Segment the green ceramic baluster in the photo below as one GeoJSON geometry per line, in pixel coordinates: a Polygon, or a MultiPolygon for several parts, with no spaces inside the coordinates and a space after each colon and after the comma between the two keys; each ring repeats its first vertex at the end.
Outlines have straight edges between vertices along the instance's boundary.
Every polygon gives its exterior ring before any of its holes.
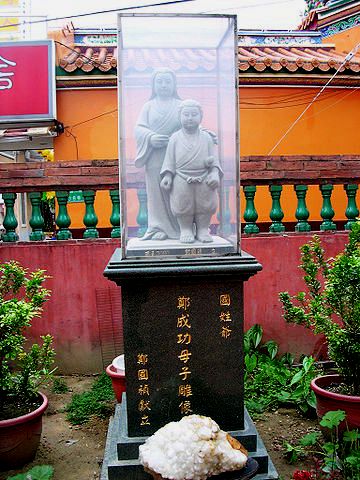
{"type": "Polygon", "coordinates": [[[256,191],[256,186],[244,186],[243,189],[246,200],[246,205],[243,217],[246,223],[244,229],[244,233],[249,234],[255,234],[259,232],[259,228],[256,224],[256,220],[258,219],[258,214],[256,210],[255,205],[254,199],[256,191]]]}
{"type": "Polygon", "coordinates": [[[296,194],[298,202],[297,208],[295,214],[295,216],[298,222],[295,226],[295,232],[306,232],[311,231],[311,226],[307,221],[309,217],[309,211],[306,205],[306,197],[308,186],[306,185],[295,185],[294,187],[296,194]]]}
{"type": "Polygon", "coordinates": [[[229,202],[230,196],[230,188],[226,186],[224,188],[224,207],[222,219],[223,224],[222,225],[221,230],[224,236],[226,237],[230,236],[232,232],[231,221],[231,217],[230,204],[229,206],[230,200],[229,202]]]}
{"type": "Polygon", "coordinates": [[[218,209],[217,218],[219,222],[219,227],[218,234],[221,236],[227,237],[231,235],[232,231],[231,224],[231,214],[229,205],[230,191],[230,187],[224,187],[222,195],[223,202],[220,203],[220,208],[218,209]]]}
{"type": "Polygon", "coordinates": [[[348,184],[343,186],[345,190],[348,198],[348,204],[345,213],[349,221],[344,225],[344,230],[351,230],[352,224],[356,222],[356,218],[357,218],[359,214],[359,210],[356,204],[356,195],[358,188],[358,184],[348,184]]]}
{"type": "Polygon", "coordinates": [[[111,237],[114,238],[120,238],[121,234],[120,221],[120,201],[119,190],[117,189],[115,190],[111,190],[110,192],[110,196],[112,203],[112,211],[110,219],[110,221],[113,227],[111,233],[111,237]]]}
{"type": "Polygon", "coordinates": [[[138,214],[136,219],[139,226],[138,231],[138,237],[141,238],[146,232],[148,224],[147,201],[147,193],[145,189],[138,189],[137,194],[139,202],[139,207],[138,214]]]}
{"type": "Polygon", "coordinates": [[[269,229],[270,233],[279,233],[285,231],[285,227],[282,223],[282,221],[284,214],[281,208],[280,199],[283,186],[279,185],[270,185],[270,192],[272,199],[272,207],[270,213],[270,219],[273,221],[269,229]]]}
{"type": "Polygon", "coordinates": [[[6,212],[5,217],[3,223],[6,233],[2,237],[3,242],[16,242],[19,238],[15,230],[17,228],[18,224],[14,211],[14,206],[17,195],[16,193],[5,193],[2,195],[6,208],[6,212]]]}
{"type": "Polygon", "coordinates": [[[65,191],[56,191],[56,198],[59,206],[58,215],[55,222],[59,229],[55,236],[59,240],[67,240],[72,238],[72,235],[68,227],[70,226],[71,222],[70,216],[68,214],[67,207],[69,192],[65,191]]]}
{"type": "Polygon", "coordinates": [[[336,224],[332,220],[335,214],[331,204],[331,196],[333,188],[333,184],[327,184],[325,185],[320,185],[320,190],[322,194],[323,198],[323,203],[322,208],[320,214],[323,219],[323,221],[320,226],[320,230],[327,231],[336,230],[336,224]]]}
{"type": "Polygon", "coordinates": [[[83,191],[83,195],[85,204],[85,214],[83,220],[83,222],[86,228],[82,238],[99,238],[99,233],[96,227],[98,222],[98,218],[95,212],[94,205],[95,198],[96,192],[93,190],[86,190],[88,191],[83,191]]]}
{"type": "Polygon", "coordinates": [[[39,241],[44,240],[45,236],[43,232],[44,227],[45,223],[43,216],[42,217],[40,206],[42,193],[38,192],[30,192],[29,195],[30,203],[31,201],[32,211],[31,217],[29,223],[32,229],[32,232],[29,237],[31,241],[39,241]]]}

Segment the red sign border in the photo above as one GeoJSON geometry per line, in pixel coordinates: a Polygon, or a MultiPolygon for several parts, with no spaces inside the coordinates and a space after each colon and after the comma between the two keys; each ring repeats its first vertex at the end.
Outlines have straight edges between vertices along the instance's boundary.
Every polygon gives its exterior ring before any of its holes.
{"type": "Polygon", "coordinates": [[[0,115],[0,125],[4,123],[8,124],[9,123],[50,120],[54,120],[56,117],[56,88],[55,65],[55,47],[54,40],[47,40],[25,41],[1,42],[0,47],[17,46],[47,46],[48,50],[48,114],[35,114],[13,115],[0,115]]]}

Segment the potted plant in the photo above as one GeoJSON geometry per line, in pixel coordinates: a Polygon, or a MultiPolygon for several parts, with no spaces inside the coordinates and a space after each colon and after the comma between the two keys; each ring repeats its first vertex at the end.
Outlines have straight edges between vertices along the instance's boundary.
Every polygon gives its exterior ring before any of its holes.
{"type": "Polygon", "coordinates": [[[335,362],[339,375],[328,375],[316,378],[312,381],[311,386],[317,396],[317,411],[320,418],[328,411],[342,409],[347,413],[347,422],[350,428],[360,428],[360,252],[359,248],[360,236],[360,222],[355,222],[349,234],[349,240],[343,251],[334,258],[325,259],[325,254],[319,236],[315,235],[311,241],[301,247],[301,263],[300,267],[304,273],[303,277],[307,288],[307,292],[300,292],[292,297],[287,291],[279,294],[283,307],[285,321],[305,326],[310,329],[316,334],[323,334],[327,341],[329,358],[335,362]]]}
{"type": "Polygon", "coordinates": [[[49,291],[42,286],[46,278],[43,269],[30,273],[17,262],[11,261],[0,265],[0,470],[6,470],[19,467],[33,459],[40,441],[42,426],[42,415],[46,409],[48,402],[46,396],[39,392],[40,384],[51,376],[55,353],[52,347],[52,336],[46,335],[41,337],[42,341],[40,345],[36,343],[29,345],[25,335],[26,331],[31,325],[33,319],[40,316],[43,304],[49,296],[49,291]]]}

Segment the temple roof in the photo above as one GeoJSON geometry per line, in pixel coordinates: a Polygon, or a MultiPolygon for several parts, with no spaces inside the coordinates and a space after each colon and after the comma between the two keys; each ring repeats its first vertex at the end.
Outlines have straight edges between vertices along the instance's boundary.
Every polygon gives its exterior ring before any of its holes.
{"type": "Polygon", "coordinates": [[[360,0],[323,0],[311,1],[307,1],[311,9],[312,4],[314,6],[305,17],[299,27],[299,30],[316,30],[321,33],[323,37],[327,37],[336,34],[340,32],[360,25],[360,0]]]}
{"type": "MultiPolygon", "coordinates": [[[[238,34],[238,57],[239,79],[240,83],[247,83],[246,76],[254,78],[257,74],[256,84],[261,82],[261,78],[272,76],[273,79],[291,75],[291,77],[309,75],[327,77],[334,74],[343,63],[338,76],[350,77],[358,83],[360,68],[360,51],[350,59],[347,52],[341,52],[336,49],[334,44],[322,43],[321,33],[311,32],[279,32],[245,31],[238,34]]],[[[58,81],[78,77],[113,77],[115,82],[117,71],[117,48],[115,32],[89,33],[76,31],[72,45],[59,50],[57,71],[58,81]]],[[[125,53],[124,63],[130,65],[134,72],[139,74],[151,72],[156,68],[166,65],[178,73],[209,73],[215,69],[216,61],[215,50],[202,50],[184,49],[180,51],[175,49],[160,50],[140,49],[125,53]]]]}
{"type": "MultiPolygon", "coordinates": [[[[286,46],[281,45],[263,46],[251,46],[239,45],[238,50],[238,59],[239,73],[250,71],[259,72],[284,72],[297,73],[319,72],[334,73],[345,60],[347,54],[336,51],[333,45],[322,44],[314,46],[286,46]]],[[[81,72],[85,74],[90,73],[116,73],[117,67],[117,49],[113,47],[96,47],[80,48],[76,47],[70,53],[59,60],[59,66],[63,71],[68,73],[81,72]]],[[[166,64],[175,71],[212,71],[215,59],[213,53],[203,50],[197,50],[185,49],[180,63],[178,51],[166,51],[166,64]],[[186,58],[185,65],[182,58],[186,58]]],[[[138,52],[132,63],[136,71],[143,72],[164,65],[165,52],[157,51],[155,55],[150,51],[145,49],[138,52]]],[[[360,54],[358,53],[342,67],[341,72],[352,74],[360,72],[360,54]]]]}

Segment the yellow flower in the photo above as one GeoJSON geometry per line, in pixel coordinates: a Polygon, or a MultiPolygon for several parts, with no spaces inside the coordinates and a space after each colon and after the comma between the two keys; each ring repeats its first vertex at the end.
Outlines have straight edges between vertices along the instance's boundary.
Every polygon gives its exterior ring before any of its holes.
{"type": "Polygon", "coordinates": [[[41,150],[38,150],[38,154],[39,152],[43,158],[47,161],[52,162],[54,161],[54,150],[52,149],[45,149],[41,150]]]}

